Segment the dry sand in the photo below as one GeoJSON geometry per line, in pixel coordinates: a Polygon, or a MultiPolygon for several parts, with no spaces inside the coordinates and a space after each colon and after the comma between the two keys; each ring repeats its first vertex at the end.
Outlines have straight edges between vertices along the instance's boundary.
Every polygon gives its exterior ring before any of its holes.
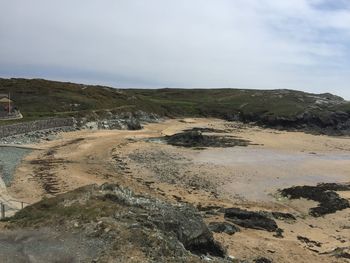
{"type": "MultiPolygon", "coordinates": [[[[276,222],[284,231],[284,238],[276,238],[269,232],[247,229],[230,236],[226,234],[214,234],[228,248],[229,254],[238,258],[247,259],[264,256],[278,262],[347,262],[346,259],[337,259],[326,254],[334,249],[350,247],[350,208],[318,219],[307,215],[308,208],[315,206],[315,201],[276,199],[274,195],[278,189],[298,185],[314,185],[321,182],[350,182],[350,139],[342,137],[317,136],[298,132],[286,132],[266,129],[214,119],[185,119],[183,120],[169,120],[162,123],[150,124],[140,131],[76,131],[62,134],[60,139],[35,145],[39,149],[26,156],[17,168],[12,185],[6,190],[12,198],[30,203],[36,202],[46,196],[50,196],[92,183],[115,182],[129,187],[136,191],[175,201],[183,201],[202,206],[238,207],[253,210],[259,210],[289,212],[297,216],[296,223],[276,222]],[[175,147],[159,142],[150,142],[144,139],[173,134],[192,127],[206,127],[225,130],[232,135],[249,140],[254,144],[247,147],[221,148],[214,148],[198,150],[175,147]],[[297,240],[298,234],[321,243],[321,247],[310,247],[297,240]]],[[[221,221],[225,220],[219,215],[207,216],[206,222],[221,221]]],[[[342,197],[349,199],[350,193],[342,192],[342,197]]]]}

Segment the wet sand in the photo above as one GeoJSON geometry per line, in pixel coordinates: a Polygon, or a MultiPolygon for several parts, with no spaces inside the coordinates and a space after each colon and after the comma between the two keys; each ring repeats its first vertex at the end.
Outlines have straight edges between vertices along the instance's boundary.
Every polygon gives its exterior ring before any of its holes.
{"type": "Polygon", "coordinates": [[[273,194],[280,188],[285,188],[296,185],[314,185],[320,183],[329,183],[333,182],[340,183],[348,182],[350,173],[350,153],[336,152],[318,153],[312,153],[285,151],[274,149],[267,149],[263,147],[258,148],[254,147],[241,148],[213,149],[204,150],[194,157],[194,161],[197,163],[218,165],[225,168],[230,175],[231,179],[222,189],[222,191],[235,193],[246,199],[253,201],[270,200],[274,199],[273,194]]]}

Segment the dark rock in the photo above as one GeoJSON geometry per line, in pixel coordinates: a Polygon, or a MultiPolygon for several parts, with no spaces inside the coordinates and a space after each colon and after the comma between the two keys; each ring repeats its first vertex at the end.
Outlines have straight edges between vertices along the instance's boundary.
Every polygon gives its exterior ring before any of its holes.
{"type": "Polygon", "coordinates": [[[131,119],[126,120],[126,124],[128,128],[128,130],[138,130],[142,129],[142,127],[138,119],[134,118],[129,118],[131,119]]]}
{"type": "Polygon", "coordinates": [[[289,213],[275,212],[271,212],[272,216],[276,219],[283,220],[295,221],[296,220],[295,216],[289,213]]]}
{"type": "Polygon", "coordinates": [[[338,112],[329,112],[325,111],[322,115],[317,116],[310,114],[304,114],[302,118],[298,119],[298,122],[305,123],[309,129],[321,134],[336,135],[340,135],[348,133],[350,127],[344,118],[349,119],[349,115],[347,113],[343,114],[338,112]]]}
{"type": "Polygon", "coordinates": [[[152,123],[159,122],[161,120],[160,116],[154,113],[152,113],[141,111],[140,110],[133,113],[134,117],[138,119],[141,122],[152,123]]]}
{"type": "Polygon", "coordinates": [[[165,139],[168,144],[176,146],[201,148],[199,147],[226,147],[243,146],[247,146],[251,143],[249,141],[233,137],[234,136],[225,136],[207,135],[203,135],[200,131],[194,130],[196,131],[191,131],[179,133],[170,136],[166,136],[165,139]]]}
{"type": "Polygon", "coordinates": [[[204,212],[209,211],[210,211],[217,210],[215,211],[221,210],[221,207],[219,206],[202,206],[200,203],[197,207],[198,210],[201,211],[206,211],[204,212]]]}
{"type": "Polygon", "coordinates": [[[201,216],[195,208],[187,204],[183,204],[176,206],[157,200],[141,197],[134,196],[131,192],[120,193],[116,192],[119,188],[117,188],[111,193],[106,193],[104,197],[114,202],[121,203],[125,205],[138,207],[142,209],[147,216],[147,220],[140,218],[141,225],[144,221],[146,228],[151,224],[156,228],[170,236],[174,236],[174,238],[181,242],[186,249],[197,255],[206,254],[218,257],[225,257],[226,253],[225,249],[217,242],[215,241],[211,232],[203,221],[201,216]]]}
{"type": "Polygon", "coordinates": [[[324,253],[322,254],[329,254],[337,258],[341,258],[350,259],[350,247],[342,247],[344,248],[339,247],[330,252],[324,253]]]}
{"type": "Polygon", "coordinates": [[[275,230],[277,231],[276,232],[273,236],[277,238],[283,238],[284,236],[283,235],[283,231],[284,233],[283,229],[279,228],[275,230]]]}
{"type": "Polygon", "coordinates": [[[187,129],[183,131],[186,132],[193,132],[210,133],[225,133],[225,130],[210,128],[203,128],[199,127],[195,127],[191,129],[187,129]]]}
{"type": "MultiPolygon", "coordinates": [[[[336,111],[332,111],[332,109],[324,105],[320,108],[316,105],[310,104],[310,109],[305,109],[305,111],[297,115],[283,116],[278,114],[274,115],[269,114],[269,112],[240,112],[236,114],[234,119],[233,119],[231,115],[223,116],[226,120],[237,120],[247,123],[253,122],[260,126],[283,130],[300,130],[311,133],[317,134],[336,135],[334,136],[343,135],[350,135],[350,112],[336,111]]],[[[337,100],[332,103],[338,104],[343,102],[337,100]]],[[[324,102],[329,99],[320,98],[324,102]]]]}
{"type": "Polygon", "coordinates": [[[169,233],[174,233],[185,248],[195,254],[207,254],[219,257],[224,257],[226,252],[221,246],[220,244],[215,241],[211,233],[200,217],[193,208],[187,205],[176,208],[167,207],[165,212],[162,209],[162,214],[155,214],[151,213],[149,219],[160,229],[169,233]]]}
{"type": "Polygon", "coordinates": [[[235,233],[240,231],[241,230],[237,227],[231,224],[224,222],[211,222],[208,227],[212,232],[221,233],[225,233],[231,235],[232,235],[235,233]]]}
{"type": "Polygon", "coordinates": [[[297,186],[281,190],[280,193],[284,196],[293,199],[305,198],[311,200],[319,202],[318,206],[310,209],[309,214],[315,217],[319,217],[328,214],[334,213],[337,211],[345,209],[350,207],[349,201],[345,199],[340,197],[335,191],[346,191],[350,190],[350,185],[344,184],[326,183],[328,184],[319,184],[316,186],[297,186]]]}
{"type": "Polygon", "coordinates": [[[256,259],[252,262],[257,263],[272,263],[272,261],[268,259],[263,257],[260,257],[256,259]]]}
{"type": "Polygon", "coordinates": [[[225,219],[229,220],[238,225],[247,228],[249,228],[261,230],[265,230],[271,232],[275,232],[278,228],[278,227],[275,221],[267,216],[266,215],[265,213],[259,212],[255,212],[244,210],[237,208],[229,208],[225,210],[225,219]]]}
{"type": "Polygon", "coordinates": [[[297,239],[302,242],[309,246],[314,247],[314,246],[319,247],[321,247],[321,243],[316,241],[310,240],[309,238],[301,236],[297,236],[297,239]]]}
{"type": "Polygon", "coordinates": [[[322,183],[317,185],[318,188],[323,190],[324,191],[350,191],[350,184],[346,184],[330,183],[322,183]]]}

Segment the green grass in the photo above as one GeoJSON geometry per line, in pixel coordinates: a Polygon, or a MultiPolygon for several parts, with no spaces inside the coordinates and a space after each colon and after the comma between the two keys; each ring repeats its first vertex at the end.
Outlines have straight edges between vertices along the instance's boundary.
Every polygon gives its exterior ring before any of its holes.
{"type": "MultiPolygon", "coordinates": [[[[314,105],[316,100],[312,95],[298,91],[265,90],[219,89],[161,89],[157,90],[145,89],[115,89],[108,87],[86,85],[37,79],[0,79],[0,93],[6,93],[11,92],[11,96],[24,116],[23,120],[5,121],[0,121],[0,125],[53,117],[80,116],[87,116],[93,112],[102,113],[107,109],[113,112],[134,111],[141,110],[156,113],[162,116],[178,117],[183,116],[199,116],[225,117],[229,115],[240,113],[246,115],[255,115],[293,117],[309,109],[310,105],[314,105]]],[[[338,110],[350,112],[350,102],[339,105],[323,106],[318,110],[313,109],[315,114],[329,110],[334,111],[338,110]]],[[[318,97],[326,97],[331,95],[325,94],[318,97]]]]}
{"type": "Polygon", "coordinates": [[[77,200],[84,191],[89,191],[94,186],[86,186],[74,190],[70,192],[58,195],[56,197],[44,199],[17,212],[13,217],[6,218],[2,221],[6,221],[22,227],[34,226],[42,224],[48,224],[48,225],[61,222],[68,219],[77,219],[80,221],[88,222],[100,217],[111,216],[115,212],[116,204],[110,201],[96,198],[90,198],[87,202],[82,204],[77,200]],[[70,201],[71,205],[65,205],[66,201],[70,201]]]}

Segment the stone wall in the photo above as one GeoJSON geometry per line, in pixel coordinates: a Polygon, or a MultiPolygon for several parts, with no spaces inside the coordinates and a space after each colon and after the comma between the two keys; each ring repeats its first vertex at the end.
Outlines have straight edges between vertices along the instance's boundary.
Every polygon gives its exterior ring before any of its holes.
{"type": "Polygon", "coordinates": [[[19,112],[21,111],[17,111],[10,113],[12,114],[8,114],[8,113],[4,111],[0,111],[0,121],[3,120],[11,120],[22,119],[23,117],[21,113],[19,112]]]}
{"type": "Polygon", "coordinates": [[[53,118],[51,119],[41,120],[16,124],[10,125],[0,126],[0,138],[2,138],[14,135],[22,134],[30,132],[42,130],[49,129],[64,127],[73,127],[75,123],[74,118],[53,118]]]}

